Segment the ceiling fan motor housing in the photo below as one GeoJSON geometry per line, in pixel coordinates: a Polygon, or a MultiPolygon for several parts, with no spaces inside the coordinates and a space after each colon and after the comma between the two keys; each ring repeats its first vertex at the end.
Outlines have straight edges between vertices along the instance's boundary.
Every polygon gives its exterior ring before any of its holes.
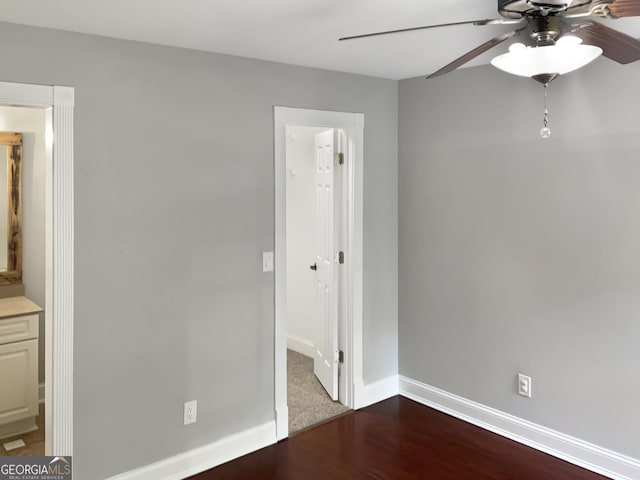
{"type": "Polygon", "coordinates": [[[530,37],[535,40],[538,46],[549,45],[553,44],[558,36],[562,33],[562,24],[559,16],[547,16],[543,17],[536,17],[531,20],[528,25],[529,29],[530,37]]]}

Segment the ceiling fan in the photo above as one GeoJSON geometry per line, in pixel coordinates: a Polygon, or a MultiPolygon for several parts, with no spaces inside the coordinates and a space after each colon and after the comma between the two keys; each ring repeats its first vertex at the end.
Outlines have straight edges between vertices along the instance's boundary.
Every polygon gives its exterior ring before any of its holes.
{"type": "MultiPolygon", "coordinates": [[[[340,41],[419,30],[467,24],[478,26],[502,24],[513,24],[518,25],[515,30],[495,37],[480,45],[427,77],[432,78],[449,73],[490,49],[512,38],[528,33],[528,43],[536,47],[555,45],[556,41],[562,37],[569,35],[577,37],[585,44],[600,47],[603,55],[621,64],[625,64],[640,60],[640,41],[594,20],[594,18],[616,18],[640,16],[640,0],[498,0],[498,12],[502,18],[467,21],[407,28],[343,37],[340,41]]],[[[546,84],[562,72],[543,72],[544,76],[534,79],[546,84]]]]}
{"type": "Polygon", "coordinates": [[[518,36],[524,37],[524,43],[515,43],[510,46],[508,53],[497,56],[490,62],[496,67],[510,73],[531,78],[544,85],[545,106],[543,124],[540,134],[544,139],[552,135],[548,125],[547,90],[549,83],[560,75],[578,69],[592,61],[601,54],[621,64],[626,64],[640,60],[640,41],[593,19],[600,18],[613,19],[640,16],[640,0],[498,0],[498,12],[502,18],[467,21],[407,28],[343,37],[341,41],[419,30],[460,25],[471,25],[480,26],[506,24],[516,24],[515,30],[494,37],[426,77],[432,78],[449,73],[492,48],[518,36]]]}

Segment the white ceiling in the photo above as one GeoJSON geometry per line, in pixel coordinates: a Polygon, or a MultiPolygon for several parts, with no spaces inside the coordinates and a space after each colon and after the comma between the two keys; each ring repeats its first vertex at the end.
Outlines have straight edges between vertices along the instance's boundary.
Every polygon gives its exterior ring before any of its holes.
{"type": "MultiPolygon", "coordinates": [[[[498,17],[496,0],[182,0],[112,0],[99,2],[95,0],[0,0],[0,20],[10,22],[202,50],[395,79],[407,78],[431,73],[492,37],[513,28],[508,26],[459,26],[341,42],[336,41],[340,37],[363,33],[431,24],[498,17]]],[[[640,18],[616,20],[608,24],[636,37],[640,36],[640,18]]],[[[506,46],[498,46],[495,50],[476,59],[469,66],[488,62],[491,57],[506,50],[506,46]]]]}

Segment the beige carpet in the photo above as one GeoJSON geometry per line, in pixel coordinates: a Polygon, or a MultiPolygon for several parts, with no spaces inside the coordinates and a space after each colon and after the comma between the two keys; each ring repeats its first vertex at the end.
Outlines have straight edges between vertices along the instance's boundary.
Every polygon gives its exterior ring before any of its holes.
{"type": "Polygon", "coordinates": [[[338,402],[333,402],[313,373],[313,359],[288,349],[287,354],[288,395],[289,421],[289,435],[348,411],[350,410],[338,402]]]}

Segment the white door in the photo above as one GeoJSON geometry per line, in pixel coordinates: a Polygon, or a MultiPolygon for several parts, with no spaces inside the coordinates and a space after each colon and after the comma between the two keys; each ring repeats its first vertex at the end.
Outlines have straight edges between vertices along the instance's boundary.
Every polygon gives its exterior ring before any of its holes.
{"type": "Polygon", "coordinates": [[[338,400],[338,363],[335,357],[338,350],[338,271],[336,259],[336,226],[339,219],[336,209],[340,204],[336,200],[334,155],[337,147],[336,132],[332,129],[315,135],[316,197],[317,246],[316,263],[317,321],[316,351],[314,357],[314,373],[333,400],[338,400]]]}

